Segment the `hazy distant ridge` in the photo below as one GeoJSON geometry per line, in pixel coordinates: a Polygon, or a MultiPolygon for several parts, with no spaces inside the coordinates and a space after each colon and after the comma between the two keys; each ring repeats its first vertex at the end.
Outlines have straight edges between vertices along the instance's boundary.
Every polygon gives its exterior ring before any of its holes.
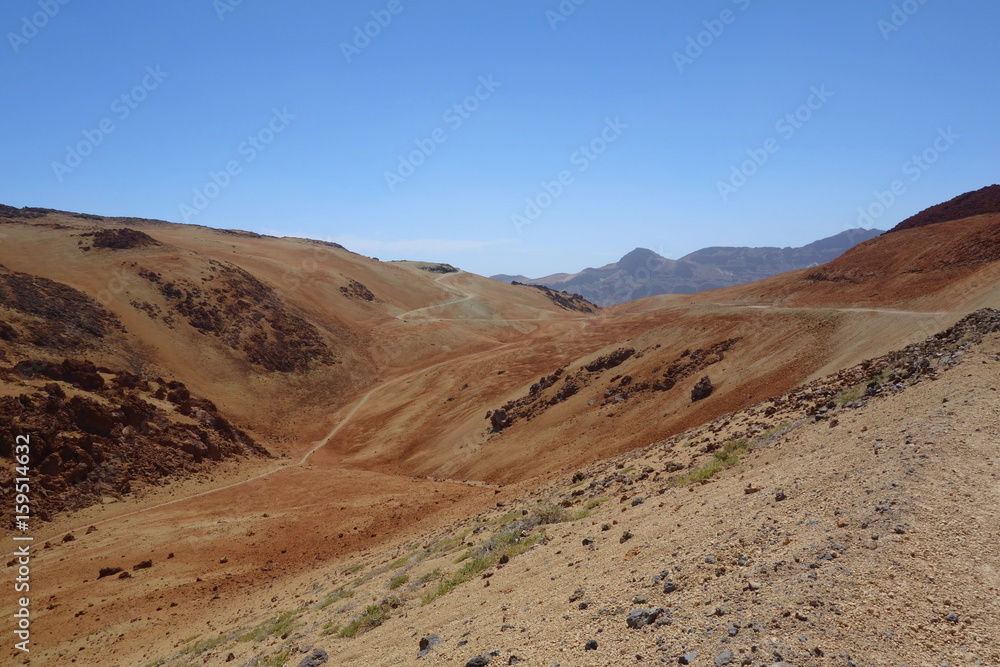
{"type": "Polygon", "coordinates": [[[858,244],[881,235],[883,230],[852,229],[798,248],[758,247],[713,247],[701,249],[676,260],[665,258],[648,249],[636,248],[616,262],[599,268],[588,268],[576,274],[555,274],[536,279],[502,274],[493,276],[494,280],[544,285],[550,288],[575,293],[600,306],[608,306],[659,294],[684,294],[754,282],[781,273],[827,263],[858,244]]]}

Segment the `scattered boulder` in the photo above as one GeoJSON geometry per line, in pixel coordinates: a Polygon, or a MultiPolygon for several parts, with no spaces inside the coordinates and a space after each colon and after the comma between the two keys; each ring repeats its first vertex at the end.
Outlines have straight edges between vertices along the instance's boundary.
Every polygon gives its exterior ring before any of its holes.
{"type": "Polygon", "coordinates": [[[103,578],[117,574],[122,572],[122,568],[114,567],[109,567],[100,569],[98,579],[103,578]]]}
{"type": "Polygon", "coordinates": [[[691,397],[693,403],[709,397],[714,391],[714,387],[709,377],[707,376],[701,378],[692,390],[691,397]]]}
{"type": "Polygon", "coordinates": [[[716,667],[723,667],[733,662],[734,656],[732,652],[728,650],[725,650],[716,657],[715,662],[716,667]]]}
{"type": "Polygon", "coordinates": [[[492,660],[493,654],[482,654],[471,659],[466,663],[465,667],[485,667],[492,660]]]}
{"type": "Polygon", "coordinates": [[[153,564],[151,560],[145,560],[135,565],[132,569],[134,571],[151,568],[153,564]]]}
{"type": "Polygon", "coordinates": [[[328,662],[329,657],[326,651],[320,648],[316,648],[298,664],[298,667],[319,667],[328,662]]]}
{"type": "Polygon", "coordinates": [[[500,432],[507,428],[512,424],[513,420],[506,411],[498,409],[498,410],[492,412],[489,416],[493,433],[494,432],[500,432]]]}
{"type": "Polygon", "coordinates": [[[664,609],[658,607],[649,609],[636,609],[629,613],[626,622],[628,627],[634,629],[640,629],[646,626],[653,624],[664,611],[664,609]]]}
{"type": "Polygon", "coordinates": [[[419,643],[418,658],[422,658],[431,652],[431,651],[435,646],[444,642],[444,640],[439,636],[435,634],[430,634],[420,639],[419,643]]]}
{"type": "Polygon", "coordinates": [[[687,665],[692,664],[696,659],[698,655],[698,651],[691,651],[682,655],[678,659],[678,663],[683,665],[687,665]]]}

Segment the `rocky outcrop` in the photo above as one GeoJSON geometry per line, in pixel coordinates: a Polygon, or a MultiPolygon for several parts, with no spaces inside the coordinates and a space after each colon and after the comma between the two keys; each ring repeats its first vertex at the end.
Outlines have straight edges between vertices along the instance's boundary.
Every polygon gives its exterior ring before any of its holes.
{"type": "Polygon", "coordinates": [[[692,390],[691,395],[692,402],[696,402],[707,398],[714,392],[714,387],[709,377],[705,376],[698,381],[692,390]]]}
{"type": "Polygon", "coordinates": [[[1,372],[33,388],[19,395],[0,397],[0,458],[10,458],[16,436],[30,433],[33,460],[37,469],[39,493],[33,504],[33,511],[45,519],[62,510],[84,508],[106,496],[116,497],[131,492],[135,482],[157,485],[172,477],[190,474],[213,462],[233,457],[269,455],[249,435],[232,425],[210,401],[192,395],[182,383],[159,378],[146,380],[128,372],[101,368],[86,359],[65,359],[61,364],[29,359],[1,372]],[[157,406],[156,401],[166,401],[174,407],[169,411],[157,406]],[[63,387],[72,387],[71,397],[63,387]]]}

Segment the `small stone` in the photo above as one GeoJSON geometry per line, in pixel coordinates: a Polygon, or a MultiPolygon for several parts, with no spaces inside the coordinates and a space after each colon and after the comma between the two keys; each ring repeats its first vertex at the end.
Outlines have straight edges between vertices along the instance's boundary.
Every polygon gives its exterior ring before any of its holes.
{"type": "Polygon", "coordinates": [[[751,591],[759,591],[762,586],[761,582],[757,581],[749,581],[747,584],[747,589],[751,591]]]}
{"type": "Polygon", "coordinates": [[[727,632],[729,637],[736,637],[739,632],[738,626],[734,625],[728,625],[727,632]]]}
{"type": "Polygon", "coordinates": [[[589,546],[593,544],[595,539],[591,537],[587,537],[582,540],[583,547],[584,546],[589,546]]]}
{"type": "Polygon", "coordinates": [[[640,595],[636,595],[633,599],[633,603],[636,604],[645,604],[649,601],[648,600],[645,596],[640,595]]]}
{"type": "Polygon", "coordinates": [[[716,657],[715,662],[716,667],[723,667],[733,662],[734,656],[732,652],[728,650],[725,650],[716,657]]]}
{"type": "Polygon", "coordinates": [[[626,530],[623,534],[620,539],[620,544],[624,544],[627,541],[633,538],[634,536],[631,532],[626,530]]]}
{"type": "Polygon", "coordinates": [[[482,654],[471,659],[466,663],[465,667],[486,667],[493,657],[489,654],[482,654]]]}
{"type": "Polygon", "coordinates": [[[219,562],[222,564],[228,563],[228,557],[222,557],[219,562]]]}
{"type": "Polygon", "coordinates": [[[598,649],[598,642],[595,640],[588,640],[585,645],[585,650],[590,651],[598,649]]]}
{"type": "Polygon", "coordinates": [[[644,499],[641,497],[635,497],[631,502],[631,507],[635,507],[643,503],[644,499]]]}
{"type": "Polygon", "coordinates": [[[419,643],[418,658],[421,658],[425,656],[437,645],[443,643],[444,640],[439,636],[435,634],[430,634],[420,639],[419,643]]]}
{"type": "Polygon", "coordinates": [[[775,494],[775,500],[779,502],[783,501],[787,499],[787,497],[786,493],[782,490],[778,490],[775,494]]]}
{"type": "Polygon", "coordinates": [[[678,659],[678,663],[684,665],[688,665],[693,664],[698,655],[698,651],[691,651],[682,655],[678,659]]]}
{"type": "Polygon", "coordinates": [[[578,587],[571,595],[569,598],[569,602],[575,602],[582,599],[584,597],[585,593],[584,589],[578,587]]]}
{"type": "Polygon", "coordinates": [[[709,556],[705,558],[704,562],[708,564],[716,564],[716,560],[713,556],[709,556]]]}
{"type": "Polygon", "coordinates": [[[629,613],[626,621],[628,628],[637,629],[653,624],[664,610],[661,608],[654,608],[650,609],[636,609],[629,613]]]}
{"type": "Polygon", "coordinates": [[[298,664],[298,667],[319,667],[327,663],[329,658],[327,652],[320,648],[315,649],[298,664]]]}
{"type": "Polygon", "coordinates": [[[957,614],[953,613],[949,613],[946,617],[946,621],[953,623],[958,623],[959,622],[959,618],[957,614]]]}
{"type": "Polygon", "coordinates": [[[673,581],[668,581],[664,583],[663,589],[663,593],[668,594],[672,593],[677,591],[678,589],[677,585],[673,581]]]}

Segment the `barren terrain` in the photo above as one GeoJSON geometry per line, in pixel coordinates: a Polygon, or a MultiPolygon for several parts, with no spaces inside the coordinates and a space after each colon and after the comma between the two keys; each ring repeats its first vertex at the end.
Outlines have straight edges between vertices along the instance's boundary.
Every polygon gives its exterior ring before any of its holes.
{"type": "MultiPolygon", "coordinates": [[[[972,312],[1000,305],[1000,215],[987,214],[895,231],[862,244],[829,264],[748,285],[692,295],[655,297],[600,310],[571,295],[492,281],[445,265],[371,260],[332,244],[148,221],[4,208],[0,252],[0,453],[9,458],[14,435],[32,434],[36,540],[31,657],[4,650],[11,662],[85,665],[300,664],[304,647],[322,647],[332,664],[459,664],[492,650],[497,664],[622,664],[699,653],[695,663],[709,665],[729,649],[735,664],[1000,664],[1000,649],[986,624],[997,600],[996,474],[998,338],[990,331],[933,338],[972,312]],[[416,663],[418,640],[432,632],[444,640],[416,663]],[[635,609],[652,609],[650,625],[630,629],[625,619],[635,609]],[[955,346],[892,354],[932,338],[955,346]],[[726,463],[704,479],[690,478],[714,460],[726,463]],[[691,400],[707,376],[712,390],[691,400]]],[[[8,499],[12,469],[0,473],[8,499]]]]}

